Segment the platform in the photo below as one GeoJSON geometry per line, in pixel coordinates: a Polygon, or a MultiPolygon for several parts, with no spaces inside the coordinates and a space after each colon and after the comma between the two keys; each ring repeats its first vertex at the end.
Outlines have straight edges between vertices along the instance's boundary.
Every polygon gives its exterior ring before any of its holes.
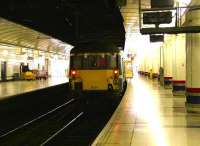
{"type": "Polygon", "coordinates": [[[21,81],[17,81],[1,82],[0,85],[0,100],[7,98],[10,98],[8,97],[12,96],[28,92],[48,87],[57,85],[68,82],[68,79],[63,77],[53,77],[55,78],[50,78],[46,80],[38,80],[24,81],[26,80],[21,81]]]}
{"type": "Polygon", "coordinates": [[[156,80],[153,81],[149,79],[141,77],[136,77],[129,81],[125,94],[120,104],[116,110],[112,117],[108,123],[93,143],[92,146],[200,146],[200,114],[191,113],[187,113],[185,107],[185,97],[173,97],[170,89],[165,89],[161,86],[160,86],[156,80]]]}

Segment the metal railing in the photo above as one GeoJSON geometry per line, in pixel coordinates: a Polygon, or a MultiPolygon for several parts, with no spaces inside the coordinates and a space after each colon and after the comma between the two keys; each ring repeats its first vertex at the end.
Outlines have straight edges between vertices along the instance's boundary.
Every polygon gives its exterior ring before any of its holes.
{"type": "Polygon", "coordinates": [[[187,25],[186,16],[188,12],[200,9],[200,5],[179,6],[174,7],[156,8],[150,8],[150,5],[148,8],[144,8],[143,9],[141,0],[139,0],[139,28],[141,33],[144,34],[163,34],[167,33],[168,34],[187,33],[199,33],[200,31],[200,25],[187,25]],[[143,19],[144,13],[155,13],[157,12],[171,12],[172,14],[172,22],[168,24],[144,24],[144,20],[143,19]]]}

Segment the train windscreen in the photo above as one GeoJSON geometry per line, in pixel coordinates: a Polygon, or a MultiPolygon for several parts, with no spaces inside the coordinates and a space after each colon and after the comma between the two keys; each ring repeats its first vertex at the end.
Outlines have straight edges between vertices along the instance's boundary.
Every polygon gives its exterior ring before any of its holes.
{"type": "Polygon", "coordinates": [[[117,57],[116,53],[115,55],[106,54],[94,55],[87,55],[83,54],[85,55],[75,55],[71,56],[70,61],[71,62],[70,64],[71,68],[80,69],[112,69],[117,67],[117,57]]]}

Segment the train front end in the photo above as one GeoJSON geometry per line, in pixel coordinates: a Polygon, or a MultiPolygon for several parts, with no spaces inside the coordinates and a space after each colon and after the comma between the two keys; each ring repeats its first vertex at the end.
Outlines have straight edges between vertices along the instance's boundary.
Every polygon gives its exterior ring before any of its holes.
{"type": "Polygon", "coordinates": [[[94,53],[90,52],[84,53],[71,53],[70,64],[70,85],[72,92],[77,92],[88,93],[92,94],[93,93],[97,94],[98,93],[110,93],[114,95],[118,95],[122,92],[123,88],[123,85],[121,85],[123,82],[123,73],[120,66],[120,62],[121,57],[119,52],[102,52],[94,53]]]}

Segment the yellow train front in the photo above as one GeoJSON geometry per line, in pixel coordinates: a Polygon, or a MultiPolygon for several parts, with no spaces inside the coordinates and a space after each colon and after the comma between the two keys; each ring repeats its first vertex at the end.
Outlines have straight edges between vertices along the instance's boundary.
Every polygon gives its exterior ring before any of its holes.
{"type": "Polygon", "coordinates": [[[72,92],[93,93],[108,93],[110,94],[119,96],[124,90],[126,82],[125,79],[124,74],[124,70],[122,57],[122,53],[117,49],[113,50],[109,49],[99,49],[98,51],[93,49],[86,49],[80,50],[72,49],[71,53],[70,54],[70,85],[72,92]]]}

